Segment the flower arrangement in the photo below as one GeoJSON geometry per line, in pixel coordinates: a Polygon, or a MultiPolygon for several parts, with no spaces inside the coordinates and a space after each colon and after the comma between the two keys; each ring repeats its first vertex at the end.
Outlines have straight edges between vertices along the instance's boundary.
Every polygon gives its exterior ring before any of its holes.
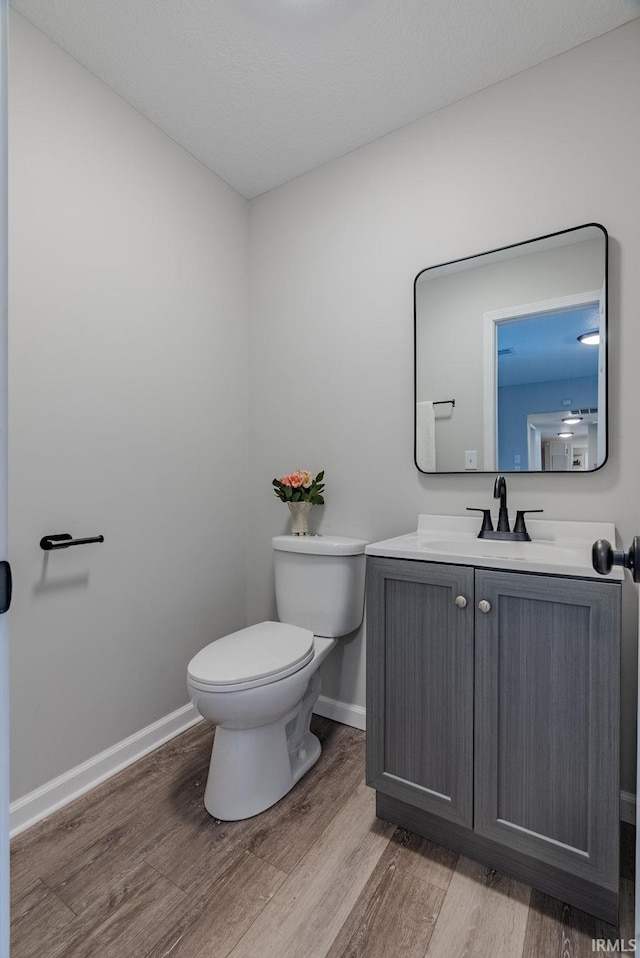
{"type": "Polygon", "coordinates": [[[278,479],[273,479],[274,490],[277,497],[286,503],[305,502],[313,504],[324,504],[324,499],[322,495],[324,488],[323,480],[324,476],[324,471],[319,472],[315,477],[307,470],[297,470],[278,479]]]}

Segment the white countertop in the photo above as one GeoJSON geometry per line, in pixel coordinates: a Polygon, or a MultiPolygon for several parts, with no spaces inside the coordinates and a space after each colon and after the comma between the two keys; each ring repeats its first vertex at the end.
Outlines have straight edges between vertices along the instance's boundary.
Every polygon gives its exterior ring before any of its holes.
{"type": "Polygon", "coordinates": [[[607,522],[525,519],[532,542],[512,542],[507,540],[481,539],[477,537],[481,523],[481,517],[428,515],[419,515],[417,531],[368,545],[364,552],[370,555],[467,565],[501,569],[593,578],[600,581],[623,580],[625,571],[616,565],[608,576],[600,576],[593,568],[591,558],[592,545],[598,539],[606,539],[616,548],[616,531],[613,523],[607,522]]]}

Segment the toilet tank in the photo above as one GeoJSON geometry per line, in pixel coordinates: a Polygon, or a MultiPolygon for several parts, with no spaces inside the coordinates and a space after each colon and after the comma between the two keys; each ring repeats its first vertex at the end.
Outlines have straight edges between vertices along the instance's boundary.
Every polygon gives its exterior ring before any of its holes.
{"type": "Polygon", "coordinates": [[[326,535],[310,536],[281,535],[273,538],[276,598],[279,621],[308,629],[318,636],[335,637],[345,635],[358,628],[363,618],[365,575],[365,548],[367,541],[348,537],[326,535]]]}

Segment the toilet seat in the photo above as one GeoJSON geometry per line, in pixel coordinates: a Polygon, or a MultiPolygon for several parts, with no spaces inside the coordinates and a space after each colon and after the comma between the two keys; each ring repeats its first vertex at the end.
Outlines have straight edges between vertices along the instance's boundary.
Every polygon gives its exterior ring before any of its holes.
{"type": "Polygon", "coordinates": [[[272,683],[298,671],[310,662],[314,654],[314,634],[306,629],[280,622],[263,622],[225,636],[211,643],[194,656],[188,666],[188,680],[194,688],[214,692],[225,692],[238,691],[272,683]]]}

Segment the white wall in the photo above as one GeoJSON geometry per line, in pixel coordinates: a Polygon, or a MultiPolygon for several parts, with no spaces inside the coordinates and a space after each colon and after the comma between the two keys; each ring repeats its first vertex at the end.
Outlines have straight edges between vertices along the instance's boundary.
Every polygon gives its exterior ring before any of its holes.
{"type": "MultiPolygon", "coordinates": [[[[413,326],[412,281],[420,269],[594,220],[610,232],[610,462],[593,475],[509,477],[512,508],[543,507],[547,518],[614,520],[626,543],[640,530],[638,483],[640,447],[633,442],[640,332],[637,314],[640,297],[640,235],[638,231],[640,144],[637,92],[640,87],[640,20],[628,25],[458,103],[252,201],[251,208],[250,470],[255,494],[250,503],[249,614],[251,622],[273,614],[270,538],[288,527],[286,509],[270,492],[270,479],[293,468],[326,469],[326,507],[314,509],[315,529],[378,539],[412,530],[419,512],[462,514],[466,505],[491,504],[492,476],[422,476],[412,463],[413,326]]],[[[636,601],[632,585],[624,589],[623,684],[623,788],[634,792],[636,601]]],[[[323,670],[326,695],[349,702],[364,704],[364,652],[362,634],[331,655],[323,670]]]]}
{"type": "Polygon", "coordinates": [[[12,718],[12,793],[19,797],[186,703],[185,664],[209,640],[246,624],[244,507],[247,493],[247,202],[13,12],[10,25],[10,552],[16,586],[10,618],[12,718]],[[104,534],[106,542],[46,556],[37,545],[44,533],[104,534]]]}

